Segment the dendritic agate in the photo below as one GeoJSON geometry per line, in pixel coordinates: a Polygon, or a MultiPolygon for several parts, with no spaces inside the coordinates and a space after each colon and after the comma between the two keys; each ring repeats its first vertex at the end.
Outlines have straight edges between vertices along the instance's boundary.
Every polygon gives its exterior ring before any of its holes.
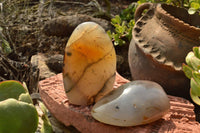
{"type": "Polygon", "coordinates": [[[116,56],[114,48],[112,43],[109,37],[103,28],[97,24],[93,22],[84,22],[78,26],[73,32],[67,43],[65,50],[64,62],[63,73],[63,77],[64,87],[68,98],[70,103],[78,105],[87,105],[91,104],[100,99],[105,95],[109,93],[112,89],[115,78],[116,64],[116,56]]]}
{"type": "Polygon", "coordinates": [[[91,113],[94,118],[99,121],[107,124],[119,126],[133,126],[145,124],[150,123],[159,119],[165,114],[166,114],[170,107],[169,100],[166,94],[161,86],[155,82],[142,80],[140,80],[136,81],[130,82],[121,86],[107,95],[96,103],[93,107],[91,113]]]}

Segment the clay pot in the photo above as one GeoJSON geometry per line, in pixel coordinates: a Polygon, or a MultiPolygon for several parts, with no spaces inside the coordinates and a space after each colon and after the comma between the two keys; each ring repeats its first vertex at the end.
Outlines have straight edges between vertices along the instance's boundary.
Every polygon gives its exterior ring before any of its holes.
{"type": "Polygon", "coordinates": [[[139,6],[136,11],[135,14],[136,23],[133,29],[132,34],[132,40],[129,47],[129,64],[133,80],[149,80],[154,81],[160,84],[165,90],[168,94],[178,96],[185,97],[189,96],[189,92],[190,84],[189,79],[187,79],[182,70],[182,65],[185,61],[185,58],[188,52],[191,51],[193,46],[200,46],[200,28],[198,28],[200,25],[200,17],[198,14],[190,15],[187,12],[187,10],[169,5],[165,4],[154,4],[146,3],[139,6]],[[146,13],[142,16],[142,14],[145,9],[148,9],[146,13]]]}

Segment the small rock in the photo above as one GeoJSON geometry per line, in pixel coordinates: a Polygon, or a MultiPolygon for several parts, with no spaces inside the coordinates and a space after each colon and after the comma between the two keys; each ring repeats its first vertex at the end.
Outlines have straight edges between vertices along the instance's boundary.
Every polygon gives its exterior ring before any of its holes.
{"type": "Polygon", "coordinates": [[[63,60],[64,56],[60,54],[55,54],[57,55],[49,56],[51,57],[47,58],[46,63],[50,69],[56,73],[61,73],[63,68],[63,60]]]}
{"type": "Polygon", "coordinates": [[[40,53],[36,55],[33,55],[31,58],[31,63],[34,67],[39,68],[40,73],[39,74],[39,79],[41,80],[52,76],[56,75],[55,73],[51,72],[49,68],[48,67],[45,62],[47,58],[42,54],[40,53]]]}
{"type": "Polygon", "coordinates": [[[90,16],[86,15],[82,15],[78,14],[79,15],[65,16],[59,17],[47,22],[44,26],[42,30],[44,34],[46,34],[48,36],[52,36],[65,37],[70,36],[74,29],[80,24],[84,22],[90,21],[95,22],[103,27],[106,31],[111,28],[110,22],[107,21],[103,19],[98,18],[94,18],[90,16]]]}

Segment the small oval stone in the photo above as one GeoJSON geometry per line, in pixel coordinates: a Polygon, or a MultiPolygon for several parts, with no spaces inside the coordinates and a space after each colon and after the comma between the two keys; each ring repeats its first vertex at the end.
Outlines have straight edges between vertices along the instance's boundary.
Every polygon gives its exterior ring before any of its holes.
{"type": "Polygon", "coordinates": [[[63,73],[63,77],[64,87],[68,98],[70,103],[78,105],[87,105],[92,104],[100,99],[107,94],[112,90],[115,78],[116,64],[116,56],[114,48],[111,40],[103,28],[99,25],[93,22],[85,22],[77,26],[77,27],[73,32],[67,43],[65,50],[64,62],[63,73]]]}
{"type": "Polygon", "coordinates": [[[162,87],[158,84],[154,82],[145,80],[136,80],[138,81],[133,81],[125,84],[114,90],[97,102],[93,107],[91,113],[94,118],[99,121],[108,124],[118,126],[132,126],[141,125],[145,124],[150,123],[159,119],[165,114],[167,113],[170,107],[169,99],[168,98],[162,87]]]}

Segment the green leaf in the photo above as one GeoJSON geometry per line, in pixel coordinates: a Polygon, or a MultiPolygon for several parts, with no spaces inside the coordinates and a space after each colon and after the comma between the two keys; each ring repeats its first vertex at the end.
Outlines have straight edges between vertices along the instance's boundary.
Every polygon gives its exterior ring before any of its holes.
{"type": "Polygon", "coordinates": [[[38,115],[37,111],[33,105],[23,102],[15,100],[17,99],[10,98],[6,100],[0,102],[0,133],[33,133],[36,131],[38,124],[38,115]]]}
{"type": "Polygon", "coordinates": [[[119,34],[114,34],[114,40],[117,41],[119,40],[119,34]]]}
{"type": "Polygon", "coordinates": [[[42,102],[39,102],[39,105],[42,111],[45,115],[49,115],[48,114],[47,112],[48,112],[46,107],[45,106],[42,102]]]}
{"type": "Polygon", "coordinates": [[[182,69],[185,74],[187,78],[191,79],[192,75],[192,73],[193,69],[187,65],[185,64],[183,64],[182,67],[182,69]]]}
{"type": "Polygon", "coordinates": [[[200,73],[195,71],[192,73],[192,76],[197,83],[199,87],[200,85],[200,73]]]}
{"type": "Polygon", "coordinates": [[[40,133],[53,133],[53,129],[50,122],[49,121],[44,118],[46,117],[42,117],[43,123],[43,124],[40,131],[42,132],[40,133]]]}
{"type": "Polygon", "coordinates": [[[128,24],[128,27],[131,28],[135,25],[135,21],[134,20],[130,20],[128,24]]]}
{"type": "Polygon", "coordinates": [[[12,52],[12,50],[9,43],[4,39],[2,37],[2,49],[5,54],[8,54],[12,52]]]}
{"type": "Polygon", "coordinates": [[[191,15],[196,13],[197,9],[196,9],[192,7],[188,9],[188,13],[191,15]]]}
{"type": "Polygon", "coordinates": [[[41,133],[53,133],[53,129],[51,124],[48,118],[48,113],[46,112],[48,112],[45,106],[42,102],[39,102],[39,105],[43,113],[42,117],[43,123],[42,127],[41,128],[41,133]]]}
{"type": "Polygon", "coordinates": [[[116,32],[120,34],[123,34],[124,30],[122,26],[118,26],[117,28],[116,26],[116,32]]]}
{"type": "Polygon", "coordinates": [[[200,85],[193,79],[195,78],[191,78],[190,84],[191,88],[191,92],[195,95],[200,96],[200,85]]]}
{"type": "Polygon", "coordinates": [[[26,91],[22,84],[20,82],[13,80],[8,80],[6,81],[0,82],[0,101],[1,101],[5,100],[9,98],[13,98],[17,100],[18,100],[21,94],[26,94],[26,91]]]}
{"type": "Polygon", "coordinates": [[[23,86],[27,93],[29,93],[28,88],[25,82],[21,83],[23,84],[23,86]]]}
{"type": "Polygon", "coordinates": [[[112,25],[117,24],[121,24],[121,19],[119,15],[116,15],[114,19],[113,17],[111,20],[111,24],[114,24],[112,25]]]}
{"type": "Polygon", "coordinates": [[[136,5],[134,2],[132,3],[125,9],[120,13],[120,18],[121,16],[122,21],[126,21],[127,22],[133,19],[134,19],[134,13],[136,9],[136,5]]]}
{"type": "Polygon", "coordinates": [[[19,99],[17,100],[22,101],[28,103],[33,104],[32,100],[29,94],[30,93],[22,93],[19,97],[19,99]]]}
{"type": "Polygon", "coordinates": [[[108,30],[107,33],[111,40],[112,40],[113,36],[112,38],[112,34],[110,30],[108,30]]]}
{"type": "Polygon", "coordinates": [[[196,95],[192,93],[192,89],[190,89],[190,94],[191,98],[196,104],[200,105],[200,100],[199,96],[196,95]]]}
{"type": "Polygon", "coordinates": [[[193,52],[189,52],[188,55],[187,55],[185,60],[188,65],[192,68],[197,71],[199,66],[200,66],[200,59],[195,56],[193,52]]]}
{"type": "Polygon", "coordinates": [[[198,47],[193,47],[193,51],[195,56],[200,59],[200,48],[198,47]]]}
{"type": "Polygon", "coordinates": [[[190,5],[190,7],[196,9],[196,10],[200,8],[200,3],[196,2],[193,1],[190,5]]]}

